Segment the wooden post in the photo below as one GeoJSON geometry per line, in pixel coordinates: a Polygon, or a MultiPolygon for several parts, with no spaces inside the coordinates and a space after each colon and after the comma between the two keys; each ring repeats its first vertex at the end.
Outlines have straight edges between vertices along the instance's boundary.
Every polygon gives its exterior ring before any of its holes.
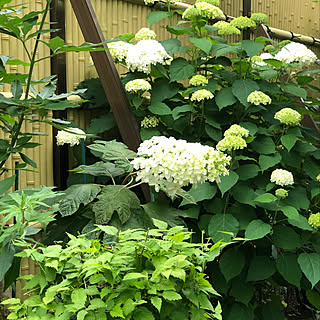
{"type": "MultiPolygon", "coordinates": [[[[131,110],[126,94],[122,85],[117,71],[111,56],[107,48],[107,44],[103,46],[107,49],[105,51],[90,52],[103,87],[112,110],[121,135],[124,143],[131,149],[136,151],[141,141],[139,132],[136,121],[131,110]]],[[[94,43],[101,43],[105,40],[90,0],[70,0],[71,3],[84,37],[87,42],[94,43]]]]}
{"type": "MultiPolygon", "coordinates": [[[[249,17],[250,19],[251,15],[251,0],[243,0],[243,16],[249,17]]],[[[251,32],[249,27],[248,29],[244,30],[243,31],[243,40],[250,40],[250,34],[251,32]]]]}
{"type": "MultiPolygon", "coordinates": [[[[103,45],[107,50],[101,51],[91,52],[91,55],[109,103],[112,110],[121,135],[124,143],[131,149],[136,151],[141,142],[140,134],[138,128],[135,118],[130,108],[130,106],[119,76],[112,58],[109,52],[106,43],[103,45]]],[[[86,42],[95,43],[100,43],[105,41],[102,31],[90,0],[70,0],[72,6],[86,42]]],[[[144,184],[142,188],[143,193],[146,200],[150,202],[150,191],[148,186],[144,184]]]]}

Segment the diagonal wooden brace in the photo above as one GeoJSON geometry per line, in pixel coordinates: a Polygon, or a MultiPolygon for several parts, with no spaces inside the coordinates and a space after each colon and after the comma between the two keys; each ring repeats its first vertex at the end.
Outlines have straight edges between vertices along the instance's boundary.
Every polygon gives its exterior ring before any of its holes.
{"type": "MultiPolygon", "coordinates": [[[[101,51],[91,52],[92,58],[108,100],[113,113],[121,135],[124,142],[129,148],[136,151],[141,141],[139,132],[136,121],[130,107],[126,94],[122,85],[117,71],[106,44],[104,46],[107,50],[101,51]]],[[[105,41],[104,36],[93,8],[90,0],[70,0],[72,6],[82,32],[86,42],[95,43],[100,43],[105,41]]]]}

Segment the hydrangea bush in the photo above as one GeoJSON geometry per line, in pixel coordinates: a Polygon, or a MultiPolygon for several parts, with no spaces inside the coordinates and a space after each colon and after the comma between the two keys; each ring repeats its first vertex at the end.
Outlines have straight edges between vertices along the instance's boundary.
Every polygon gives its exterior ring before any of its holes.
{"type": "MultiPolygon", "coordinates": [[[[137,172],[132,174],[139,181],[148,182],[157,199],[157,191],[164,190],[172,199],[170,206],[158,200],[143,206],[145,211],[166,219],[178,211],[186,212],[184,222],[199,234],[202,229],[214,243],[227,242],[236,237],[246,239],[224,249],[218,262],[213,263],[207,271],[222,296],[223,319],[239,319],[239,313],[246,319],[285,319],[285,314],[293,310],[297,314],[303,309],[298,304],[288,305],[286,291],[293,287],[297,294],[303,293],[309,308],[315,310],[320,299],[320,274],[317,270],[320,263],[318,220],[320,193],[320,152],[317,147],[319,139],[317,132],[303,125],[303,116],[312,114],[316,118],[317,99],[309,96],[310,91],[319,92],[312,82],[320,70],[309,69],[318,60],[314,53],[302,44],[287,41],[271,45],[264,37],[228,43],[229,35],[239,35],[248,28],[254,30],[267,19],[265,14],[255,13],[251,18],[239,17],[230,22],[211,20],[223,17],[217,1],[199,1],[180,14],[182,19],[177,25],[167,25],[168,39],[161,41],[157,38],[137,41],[133,36],[127,41],[131,52],[120,62],[130,70],[121,78],[127,89],[134,80],[147,80],[151,87],[146,91],[131,90],[128,95],[132,108],[141,127],[142,144],[135,159],[131,162],[137,172]],[[212,168],[215,172],[211,179],[208,164],[214,157],[219,156],[212,168]],[[179,36],[188,36],[192,46],[185,47],[179,36]],[[196,212],[196,216],[190,216],[189,212],[196,212]]],[[[163,12],[151,12],[148,16],[150,27],[164,16],[163,12]]]]}

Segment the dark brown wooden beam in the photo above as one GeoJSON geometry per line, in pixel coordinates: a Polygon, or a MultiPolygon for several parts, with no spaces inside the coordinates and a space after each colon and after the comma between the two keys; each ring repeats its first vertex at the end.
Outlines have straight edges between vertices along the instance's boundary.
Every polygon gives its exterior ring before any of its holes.
{"type": "MultiPolygon", "coordinates": [[[[111,56],[108,50],[103,51],[90,52],[103,87],[112,110],[121,135],[124,143],[131,149],[136,151],[141,141],[139,132],[135,118],[131,110],[126,94],[122,85],[117,71],[111,56]]],[[[90,0],[70,0],[71,3],[86,42],[95,43],[101,43],[105,40],[90,0]]],[[[107,45],[103,46],[107,49],[107,45]]]]}
{"type": "MultiPolygon", "coordinates": [[[[65,190],[67,186],[67,182],[69,166],[69,153],[67,145],[58,147],[54,141],[53,146],[53,162],[54,184],[59,190],[65,190]]],[[[52,39],[57,36],[65,40],[65,0],[52,0],[50,14],[50,22],[53,23],[52,28],[59,30],[51,34],[52,39]]],[[[66,57],[65,53],[51,57],[51,75],[57,75],[57,87],[56,94],[59,94],[67,92],[66,67],[66,57]]],[[[53,118],[67,119],[67,111],[53,111],[53,118]]],[[[53,136],[56,136],[58,130],[53,127],[53,136]]]]}

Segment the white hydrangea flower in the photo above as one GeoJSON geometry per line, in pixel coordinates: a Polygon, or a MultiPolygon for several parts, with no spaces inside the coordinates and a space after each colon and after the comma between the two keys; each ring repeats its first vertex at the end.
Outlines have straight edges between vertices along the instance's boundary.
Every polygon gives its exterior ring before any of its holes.
{"type": "Polygon", "coordinates": [[[151,90],[151,86],[149,82],[143,79],[136,79],[128,82],[125,86],[125,90],[128,92],[132,92],[137,93],[140,91],[147,91],[151,90]]]}
{"type": "Polygon", "coordinates": [[[211,92],[205,89],[201,89],[194,92],[191,97],[191,101],[196,101],[200,102],[206,99],[212,99],[214,96],[211,92]]]}
{"type": "Polygon", "coordinates": [[[162,45],[156,40],[149,39],[147,40],[141,40],[135,45],[129,48],[126,59],[126,65],[130,71],[139,71],[148,74],[151,72],[151,66],[159,63],[163,65],[168,65],[172,62],[172,57],[167,53],[162,45]]]}
{"type": "Polygon", "coordinates": [[[253,91],[252,94],[251,92],[247,98],[247,102],[251,103],[255,105],[259,105],[261,104],[266,105],[271,103],[271,98],[267,95],[261,91],[253,91]]]}
{"type": "Polygon", "coordinates": [[[137,41],[151,39],[155,39],[156,37],[156,33],[152,30],[148,28],[142,28],[135,34],[135,38],[137,41]]]}
{"type": "Polygon", "coordinates": [[[80,144],[81,138],[85,139],[86,138],[85,133],[84,131],[78,128],[66,128],[67,131],[58,131],[57,136],[56,134],[57,145],[60,146],[64,145],[65,144],[70,144],[70,146],[74,146],[80,144]]]}
{"type": "Polygon", "coordinates": [[[133,45],[129,43],[122,41],[117,41],[115,42],[111,42],[107,44],[108,46],[109,51],[113,60],[117,61],[121,61],[125,60],[128,51],[133,45]]]}
{"type": "Polygon", "coordinates": [[[204,2],[196,2],[195,4],[195,8],[199,10],[202,16],[206,17],[210,19],[214,19],[218,17],[224,18],[224,14],[223,11],[219,8],[211,4],[204,2]]]}
{"type": "Polygon", "coordinates": [[[248,137],[249,135],[249,131],[246,129],[240,126],[241,125],[234,124],[228,129],[224,132],[224,136],[233,136],[248,137]]]}
{"type": "Polygon", "coordinates": [[[273,182],[278,185],[283,186],[290,185],[294,184],[294,181],[292,173],[286,170],[282,169],[277,169],[273,171],[271,175],[270,181],[273,182]]]}
{"type": "Polygon", "coordinates": [[[289,108],[283,108],[275,114],[274,118],[278,120],[283,124],[285,124],[291,126],[295,126],[299,125],[299,124],[302,119],[302,117],[300,113],[293,109],[289,108]]]}
{"type": "Polygon", "coordinates": [[[274,59],[276,58],[269,53],[265,52],[266,53],[262,53],[259,57],[258,55],[257,58],[252,57],[251,61],[253,62],[253,66],[264,66],[268,64],[263,61],[263,60],[270,59],[274,59]],[[259,58],[261,59],[256,59],[259,58]]]}
{"type": "Polygon", "coordinates": [[[286,64],[291,63],[297,63],[302,66],[306,66],[316,62],[317,58],[317,56],[309,49],[303,44],[294,42],[292,42],[283,47],[275,56],[275,59],[279,60],[286,64]]]}
{"type": "Polygon", "coordinates": [[[137,181],[141,181],[155,187],[157,193],[161,187],[165,187],[169,195],[173,196],[184,186],[191,184],[198,184],[207,181],[213,182],[215,181],[220,182],[220,175],[228,175],[227,167],[230,163],[231,158],[223,153],[211,147],[202,145],[199,143],[189,143],[184,140],[177,140],[172,137],[168,138],[163,136],[155,136],[149,140],[144,141],[139,147],[137,153],[138,157],[131,161],[132,164],[137,171],[137,181]]]}

